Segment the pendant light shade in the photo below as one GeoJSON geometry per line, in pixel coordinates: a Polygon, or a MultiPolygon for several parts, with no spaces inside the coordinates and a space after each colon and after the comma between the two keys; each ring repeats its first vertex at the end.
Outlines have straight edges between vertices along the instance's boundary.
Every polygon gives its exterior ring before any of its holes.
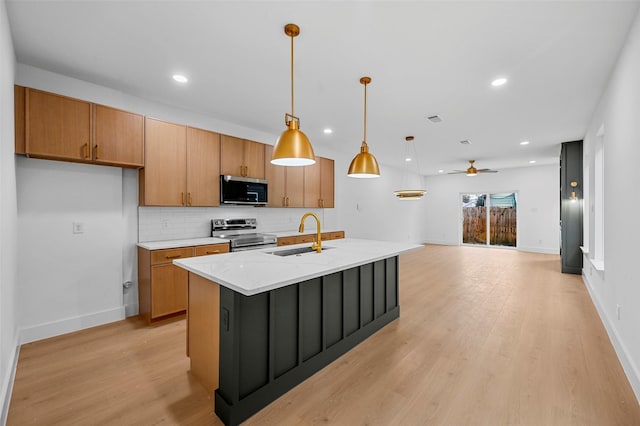
{"type": "MultiPolygon", "coordinates": [[[[414,136],[407,136],[405,139],[404,155],[405,167],[403,171],[403,180],[402,184],[404,188],[409,188],[409,181],[410,163],[415,164],[415,173],[419,176],[419,170],[417,152],[413,144],[414,136]]],[[[426,191],[422,189],[401,189],[394,191],[394,195],[401,200],[419,200],[425,195],[426,191]]]]}
{"type": "Polygon", "coordinates": [[[371,81],[371,77],[362,77],[359,82],[364,85],[364,136],[360,152],[353,159],[348,170],[348,176],[356,178],[376,178],[380,176],[379,166],[375,157],[369,153],[366,141],[366,124],[367,112],[366,91],[366,87],[371,81]]]}
{"type": "Polygon", "coordinates": [[[294,115],[294,37],[298,36],[300,32],[300,28],[294,24],[287,24],[284,28],[285,34],[291,38],[291,114],[285,114],[285,123],[287,128],[278,139],[274,147],[272,156],[271,163],[275,165],[288,166],[302,166],[311,165],[316,162],[313,148],[307,136],[299,129],[300,119],[294,115]]]}

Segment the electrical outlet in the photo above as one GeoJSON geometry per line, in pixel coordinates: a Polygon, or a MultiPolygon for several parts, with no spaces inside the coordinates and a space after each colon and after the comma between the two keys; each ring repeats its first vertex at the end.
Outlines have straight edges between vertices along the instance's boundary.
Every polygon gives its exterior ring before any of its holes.
{"type": "Polygon", "coordinates": [[[167,219],[163,219],[162,222],[162,228],[165,229],[169,227],[169,221],[167,219]]]}
{"type": "Polygon", "coordinates": [[[73,234],[83,234],[84,232],[84,223],[80,222],[73,222],[73,234]]]}

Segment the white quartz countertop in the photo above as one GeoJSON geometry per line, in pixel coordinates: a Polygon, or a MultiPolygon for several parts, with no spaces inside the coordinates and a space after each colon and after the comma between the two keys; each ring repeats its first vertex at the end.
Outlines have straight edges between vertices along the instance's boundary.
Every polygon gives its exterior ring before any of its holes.
{"type": "Polygon", "coordinates": [[[153,250],[166,249],[213,244],[227,243],[231,240],[212,237],[206,237],[204,238],[199,238],[185,239],[161,241],[148,242],[138,243],[137,246],[148,250],[153,250]]]}
{"type": "Polygon", "coordinates": [[[250,296],[339,271],[380,260],[423,247],[417,244],[346,238],[324,242],[322,253],[311,252],[299,255],[281,256],[269,254],[271,252],[309,246],[308,243],[275,248],[230,253],[173,260],[174,264],[198,275],[242,294],[250,296]]]}

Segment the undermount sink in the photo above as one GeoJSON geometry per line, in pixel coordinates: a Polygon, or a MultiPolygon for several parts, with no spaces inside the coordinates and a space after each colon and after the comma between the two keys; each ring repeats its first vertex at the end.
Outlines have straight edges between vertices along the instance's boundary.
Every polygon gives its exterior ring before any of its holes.
{"type": "MultiPolygon", "coordinates": [[[[267,252],[267,254],[277,255],[278,256],[282,256],[301,255],[306,253],[315,252],[315,250],[309,246],[305,247],[302,247],[275,251],[267,252]]],[[[332,247],[323,247],[322,251],[334,248],[332,247]]]]}

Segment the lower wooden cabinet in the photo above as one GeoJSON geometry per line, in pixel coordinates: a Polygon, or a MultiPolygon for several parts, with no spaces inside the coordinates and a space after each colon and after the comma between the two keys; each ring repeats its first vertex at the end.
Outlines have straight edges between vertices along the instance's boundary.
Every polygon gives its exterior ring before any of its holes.
{"type": "Polygon", "coordinates": [[[139,313],[151,324],[166,320],[184,318],[187,308],[188,278],[188,272],[182,268],[176,266],[172,263],[174,259],[223,253],[229,252],[229,243],[175,248],[159,250],[149,250],[138,247],[138,271],[139,313]]]}
{"type": "MultiPolygon", "coordinates": [[[[298,235],[286,237],[281,237],[277,239],[277,246],[283,246],[315,242],[316,238],[316,233],[310,234],[298,235]]],[[[322,241],[345,238],[345,231],[334,231],[332,232],[327,232],[321,233],[321,237],[322,241]]]]}

